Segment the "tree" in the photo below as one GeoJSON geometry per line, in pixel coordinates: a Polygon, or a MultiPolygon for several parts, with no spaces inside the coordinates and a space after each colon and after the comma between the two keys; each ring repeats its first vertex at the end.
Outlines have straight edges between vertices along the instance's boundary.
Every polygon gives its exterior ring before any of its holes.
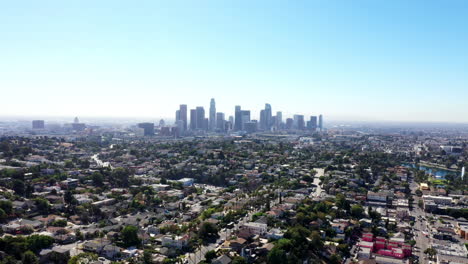
{"type": "Polygon", "coordinates": [[[3,221],[7,216],[7,215],[4,210],[0,208],[0,221],[3,221]]]}
{"type": "Polygon", "coordinates": [[[74,198],[71,192],[72,191],[67,190],[64,194],[64,202],[67,204],[71,204],[74,198]]]}
{"type": "Polygon", "coordinates": [[[3,209],[5,213],[9,215],[10,214],[12,213],[12,202],[10,201],[6,201],[2,200],[1,202],[0,200],[0,209],[3,209]]]}
{"type": "Polygon", "coordinates": [[[42,198],[39,197],[34,199],[35,204],[40,213],[44,214],[48,214],[50,208],[50,204],[49,203],[46,199],[42,198]]]}
{"type": "Polygon", "coordinates": [[[94,184],[99,187],[102,187],[104,184],[104,176],[99,172],[95,172],[92,174],[92,178],[93,184],[94,184]]]}
{"type": "Polygon", "coordinates": [[[287,263],[287,259],[286,252],[283,250],[275,246],[268,254],[267,257],[267,263],[270,264],[282,264],[287,263]]]}
{"type": "Polygon", "coordinates": [[[209,250],[211,251],[207,251],[205,254],[205,258],[208,263],[212,263],[210,262],[217,257],[217,255],[215,251],[213,250],[209,250]]]}
{"type": "Polygon", "coordinates": [[[12,184],[13,184],[12,188],[17,194],[21,196],[24,195],[25,191],[25,185],[23,181],[22,180],[14,179],[12,184]]]}
{"type": "Polygon", "coordinates": [[[203,222],[203,223],[200,227],[199,231],[198,232],[199,236],[204,240],[202,241],[206,241],[211,238],[219,236],[218,235],[218,228],[213,223],[207,222],[203,222]]]}
{"type": "Polygon", "coordinates": [[[360,205],[358,204],[356,204],[351,207],[351,211],[350,211],[352,216],[356,218],[361,218],[364,212],[364,208],[360,205]]]}
{"type": "Polygon", "coordinates": [[[49,248],[54,243],[54,239],[52,237],[43,235],[31,235],[26,238],[26,242],[29,249],[34,252],[38,252],[42,249],[49,248]]]}
{"type": "Polygon", "coordinates": [[[81,253],[71,258],[68,262],[68,264],[74,264],[89,263],[98,259],[98,255],[97,254],[85,252],[86,253],[81,253]]]}
{"type": "Polygon", "coordinates": [[[153,259],[151,251],[147,250],[144,250],[143,257],[143,263],[146,264],[151,264],[153,263],[153,259]]]}
{"type": "Polygon", "coordinates": [[[428,255],[430,259],[433,259],[434,256],[437,255],[437,250],[431,247],[429,249],[428,247],[425,251],[424,249],[424,254],[428,255]]]}
{"type": "Polygon", "coordinates": [[[127,226],[123,228],[121,232],[121,236],[124,246],[129,247],[138,245],[140,242],[139,238],[138,237],[138,228],[134,226],[127,226]]]}
{"type": "Polygon", "coordinates": [[[31,251],[26,251],[23,255],[22,259],[22,263],[25,264],[38,264],[39,262],[39,258],[31,251]]]}
{"type": "Polygon", "coordinates": [[[247,261],[245,260],[246,259],[240,256],[235,256],[232,260],[231,264],[247,264],[247,261]]]}

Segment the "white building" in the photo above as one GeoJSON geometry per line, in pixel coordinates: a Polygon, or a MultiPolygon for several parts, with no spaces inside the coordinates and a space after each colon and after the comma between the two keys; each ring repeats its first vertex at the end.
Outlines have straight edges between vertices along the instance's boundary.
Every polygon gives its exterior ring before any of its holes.
{"type": "Polygon", "coordinates": [[[267,231],[267,224],[252,222],[247,223],[243,224],[242,228],[248,229],[252,234],[258,235],[262,235],[266,233],[267,231]]]}

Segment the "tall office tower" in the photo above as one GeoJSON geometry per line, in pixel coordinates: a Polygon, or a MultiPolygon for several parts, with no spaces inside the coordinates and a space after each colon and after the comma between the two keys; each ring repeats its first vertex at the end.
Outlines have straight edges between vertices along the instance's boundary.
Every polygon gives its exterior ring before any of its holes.
{"type": "Polygon", "coordinates": [[[165,122],[164,119],[160,119],[159,123],[159,127],[164,127],[165,126],[165,122]]]}
{"type": "Polygon", "coordinates": [[[302,115],[294,115],[294,125],[293,125],[295,129],[301,130],[304,129],[305,126],[304,121],[304,116],[302,115]]]}
{"type": "Polygon", "coordinates": [[[153,136],[154,134],[154,123],[140,123],[139,122],[138,127],[143,129],[143,135],[146,136],[153,136]]]}
{"type": "Polygon", "coordinates": [[[311,116],[310,119],[310,128],[312,131],[316,131],[317,129],[317,116],[311,116]]]}
{"type": "Polygon", "coordinates": [[[197,126],[197,114],[196,109],[191,109],[190,112],[190,129],[192,130],[196,130],[197,126]]]}
{"type": "Polygon", "coordinates": [[[242,128],[242,113],[241,106],[235,106],[235,117],[234,130],[237,131],[241,130],[242,128]]]}
{"type": "Polygon", "coordinates": [[[267,126],[266,125],[266,121],[265,110],[261,110],[260,113],[260,118],[259,127],[261,130],[265,130],[267,126]]]}
{"type": "Polygon", "coordinates": [[[44,127],[44,120],[33,120],[32,123],[32,129],[44,129],[45,125],[44,127]]]}
{"type": "Polygon", "coordinates": [[[188,126],[187,119],[187,105],[183,104],[181,104],[179,109],[180,113],[179,111],[180,121],[181,119],[184,123],[183,124],[184,131],[188,130],[187,129],[187,124],[188,126]]]}
{"type": "Polygon", "coordinates": [[[234,118],[233,116],[229,116],[229,122],[227,122],[227,126],[228,124],[229,126],[227,130],[233,130],[234,124],[234,118]]]}
{"type": "Polygon", "coordinates": [[[199,106],[200,107],[196,107],[196,128],[199,129],[203,130],[206,129],[205,124],[205,111],[203,107],[199,106]]]}
{"type": "Polygon", "coordinates": [[[213,97],[210,102],[209,117],[209,130],[214,131],[216,128],[216,107],[215,100],[213,97]]]}
{"type": "Polygon", "coordinates": [[[185,129],[184,128],[184,122],[182,120],[178,120],[176,123],[176,128],[174,136],[177,137],[179,137],[184,134],[185,129]]]}
{"type": "Polygon", "coordinates": [[[255,133],[257,131],[257,127],[258,125],[256,120],[254,120],[244,123],[244,129],[242,129],[248,133],[255,133]]]}
{"type": "Polygon", "coordinates": [[[225,130],[225,117],[224,113],[218,112],[216,115],[216,130],[221,131],[219,132],[224,132],[225,130]]]}
{"type": "Polygon", "coordinates": [[[319,115],[318,126],[320,131],[323,131],[323,118],[322,114],[319,115]]]}
{"type": "Polygon", "coordinates": [[[266,130],[270,130],[272,125],[272,109],[270,104],[266,103],[265,106],[265,123],[266,127],[265,128],[266,130]]]}
{"type": "Polygon", "coordinates": [[[176,110],[175,120],[174,124],[178,124],[177,123],[180,119],[180,110],[176,110]]]}
{"type": "Polygon", "coordinates": [[[283,121],[282,120],[282,112],[278,111],[276,114],[276,125],[278,129],[280,129],[283,121]]]}
{"type": "Polygon", "coordinates": [[[241,113],[241,130],[245,131],[245,123],[250,122],[250,111],[248,110],[242,110],[241,113]]]}
{"type": "Polygon", "coordinates": [[[74,123],[80,123],[78,117],[76,117],[75,116],[73,124],[74,123]]]}
{"type": "Polygon", "coordinates": [[[294,124],[294,120],[291,118],[287,118],[286,121],[286,129],[292,129],[294,124]]]}

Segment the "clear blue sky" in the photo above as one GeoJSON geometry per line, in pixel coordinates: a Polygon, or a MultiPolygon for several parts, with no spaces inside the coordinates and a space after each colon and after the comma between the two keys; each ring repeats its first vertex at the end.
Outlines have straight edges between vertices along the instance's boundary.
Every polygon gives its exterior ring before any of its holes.
{"type": "Polygon", "coordinates": [[[281,110],[286,114],[322,114],[334,119],[468,122],[468,1],[344,1],[218,1],[154,1],[118,1],[114,0],[84,1],[19,1],[5,1],[0,4],[0,88],[1,94],[0,115],[140,116],[153,117],[172,117],[179,104],[186,103],[191,108],[201,104],[207,110],[211,96],[216,99],[219,110],[231,115],[236,104],[253,111],[254,118],[267,101],[275,111],[281,110]]]}

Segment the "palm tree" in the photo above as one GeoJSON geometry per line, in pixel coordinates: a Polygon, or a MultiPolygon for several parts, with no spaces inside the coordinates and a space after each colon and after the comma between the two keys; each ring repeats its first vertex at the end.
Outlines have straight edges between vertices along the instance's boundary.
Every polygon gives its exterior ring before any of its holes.
{"type": "Polygon", "coordinates": [[[428,255],[429,255],[429,258],[432,259],[433,259],[434,256],[437,255],[437,250],[431,247],[429,248],[428,248],[423,252],[428,255]]]}

